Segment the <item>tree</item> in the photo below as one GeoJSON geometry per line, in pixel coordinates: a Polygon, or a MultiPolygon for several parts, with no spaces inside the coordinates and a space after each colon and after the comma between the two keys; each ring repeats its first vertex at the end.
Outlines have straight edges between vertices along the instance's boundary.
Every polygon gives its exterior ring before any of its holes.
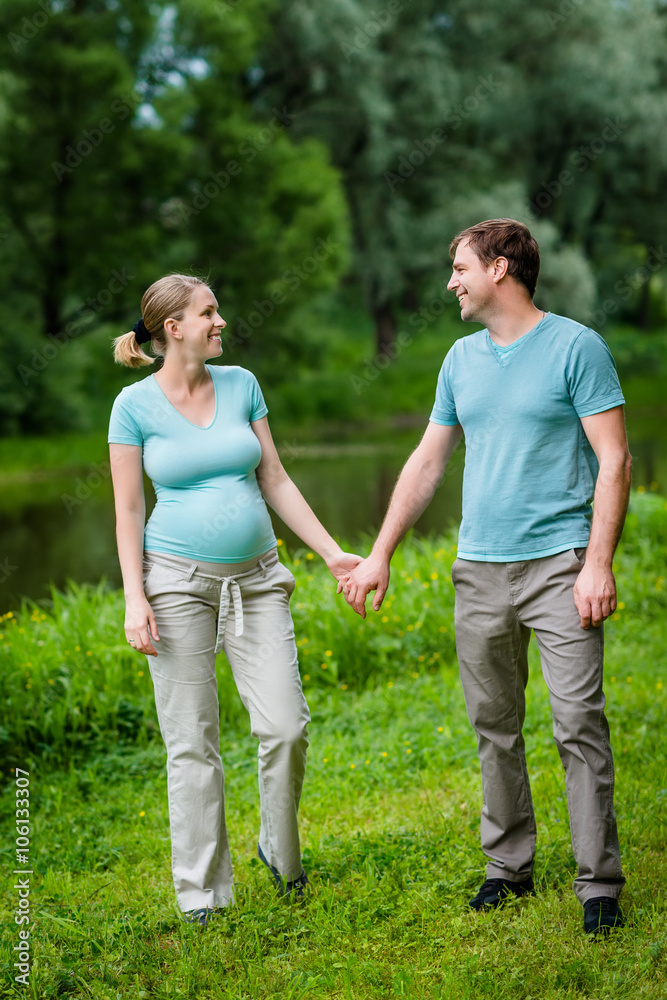
{"type": "MultiPolygon", "coordinates": [[[[63,345],[109,321],[121,332],[136,320],[142,289],[168,270],[210,272],[214,283],[225,277],[224,303],[241,336],[242,328],[255,329],[253,300],[258,298],[262,323],[268,308],[281,296],[286,267],[317,262],[310,288],[331,285],[345,265],[347,238],[345,206],[325,151],[312,142],[296,149],[281,116],[257,120],[245,96],[244,78],[266,23],[266,0],[248,0],[238,10],[217,0],[184,0],[176,6],[163,0],[147,6],[137,0],[48,2],[37,8],[31,0],[6,0],[0,11],[0,37],[4,48],[0,84],[0,309],[9,383],[0,411],[0,426],[13,431],[84,423],[85,395],[68,364],[63,345]],[[270,137],[251,162],[239,156],[239,144],[252,141],[266,125],[270,137]],[[236,156],[240,167],[231,178],[228,163],[236,156]]],[[[284,318],[300,296],[284,294],[284,318]]],[[[267,337],[265,329],[252,343],[267,337]]]]}
{"type": "MultiPolygon", "coordinates": [[[[437,14],[430,0],[415,0],[409,5],[393,0],[378,13],[370,0],[336,0],[316,8],[297,0],[282,3],[273,18],[273,29],[261,53],[261,73],[253,89],[258,107],[284,101],[295,111],[294,134],[316,137],[327,144],[333,161],[342,173],[350,213],[355,253],[353,273],[363,285],[368,308],[375,322],[377,351],[382,352],[392,343],[396,327],[396,313],[406,295],[413,294],[446,256],[443,233],[449,191],[441,179],[461,153],[445,126],[455,85],[437,14]]],[[[466,154],[470,160],[479,161],[485,157],[466,154]]]]}

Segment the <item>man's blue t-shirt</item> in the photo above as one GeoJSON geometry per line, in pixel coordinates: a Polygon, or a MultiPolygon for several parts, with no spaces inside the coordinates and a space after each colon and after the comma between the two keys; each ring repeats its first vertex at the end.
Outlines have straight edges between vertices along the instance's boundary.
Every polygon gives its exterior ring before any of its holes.
{"type": "Polygon", "coordinates": [[[499,562],[535,559],[588,544],[598,463],[579,419],[624,404],[614,361],[604,340],[595,332],[571,320],[549,313],[530,331],[507,348],[498,350],[486,329],[458,340],[447,354],[440,371],[431,421],[443,425],[462,425],[466,449],[463,488],[463,511],[457,556],[469,560],[499,562]]]}
{"type": "Polygon", "coordinates": [[[206,429],[189,421],[168,400],[153,375],[123,389],[114,402],[110,418],[108,442],[143,446],[143,465],[154,486],[157,502],[145,528],[144,549],[213,562],[228,563],[242,562],[263,554],[277,544],[270,518],[256,480],[255,471],[261,459],[261,445],[249,424],[268,413],[257,379],[242,367],[206,365],[215,385],[216,409],[212,423],[206,429]]]}

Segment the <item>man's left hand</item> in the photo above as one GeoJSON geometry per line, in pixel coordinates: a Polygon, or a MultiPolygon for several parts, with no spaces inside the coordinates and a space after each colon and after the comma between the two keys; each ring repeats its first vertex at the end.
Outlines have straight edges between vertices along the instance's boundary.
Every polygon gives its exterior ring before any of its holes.
{"type": "Polygon", "coordinates": [[[591,625],[596,628],[616,610],[617,603],[615,579],[611,567],[607,565],[597,565],[587,561],[581,571],[574,586],[574,601],[581,620],[581,627],[588,630],[591,625]]]}

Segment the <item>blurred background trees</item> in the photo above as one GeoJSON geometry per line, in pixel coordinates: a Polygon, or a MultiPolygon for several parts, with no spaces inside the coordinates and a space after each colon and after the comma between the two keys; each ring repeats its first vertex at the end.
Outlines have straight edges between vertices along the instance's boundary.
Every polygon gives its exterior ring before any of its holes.
{"type": "MultiPolygon", "coordinates": [[[[0,434],[95,426],[127,372],[109,374],[109,340],[135,323],[144,287],[170,269],[208,275],[229,325],[228,349],[237,364],[247,357],[271,372],[323,362],[316,338],[303,318],[303,306],[325,291],[359,303],[375,332],[369,351],[389,351],[402,315],[445,293],[450,238],[462,227],[491,216],[516,216],[532,226],[544,250],[539,305],[580,318],[604,333],[607,320],[628,320],[645,332],[664,319],[667,152],[666,4],[658,0],[537,0],[529,6],[517,0],[330,0],[322,6],[296,0],[4,0],[0,11],[0,307],[0,434]]],[[[359,324],[358,336],[368,338],[368,324],[359,324]]]]}

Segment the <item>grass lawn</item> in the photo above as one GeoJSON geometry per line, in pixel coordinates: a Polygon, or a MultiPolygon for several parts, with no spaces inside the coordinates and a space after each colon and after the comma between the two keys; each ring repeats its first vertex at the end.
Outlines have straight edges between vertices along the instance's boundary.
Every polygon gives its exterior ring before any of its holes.
{"type": "Polygon", "coordinates": [[[617,810],[627,884],[621,900],[628,924],[607,940],[593,941],[582,933],[582,911],[570,888],[574,875],[562,770],[552,738],[548,701],[534,647],[525,734],[538,821],[537,896],[509,902],[502,911],[475,915],[466,904],[485,876],[478,836],[481,790],[473,735],[467,722],[451,644],[451,538],[402,545],[393,570],[393,605],[364,623],[336,604],[319,566],[302,553],[291,559],[299,585],[293,602],[305,687],[312,710],[311,743],[301,814],[304,861],[312,884],[302,905],[277,899],[267,872],[255,857],[259,821],[255,745],[221,662],[227,815],[239,897],[236,905],[205,930],[180,921],[171,879],[164,750],[154,734],[146,672],[120,642],[120,596],[83,590],[59,597],[52,608],[32,605],[2,623],[3,679],[1,726],[8,732],[19,710],[36,725],[16,724],[1,756],[9,784],[0,802],[5,823],[0,996],[108,998],[367,998],[371,997],[630,1000],[667,996],[667,783],[663,739],[667,718],[664,679],[667,512],[663,498],[636,495],[616,567],[622,605],[607,626],[606,691],[617,770],[617,810]],[[15,766],[31,771],[30,896],[32,966],[27,987],[14,982],[18,895],[15,885],[15,766]]]}

